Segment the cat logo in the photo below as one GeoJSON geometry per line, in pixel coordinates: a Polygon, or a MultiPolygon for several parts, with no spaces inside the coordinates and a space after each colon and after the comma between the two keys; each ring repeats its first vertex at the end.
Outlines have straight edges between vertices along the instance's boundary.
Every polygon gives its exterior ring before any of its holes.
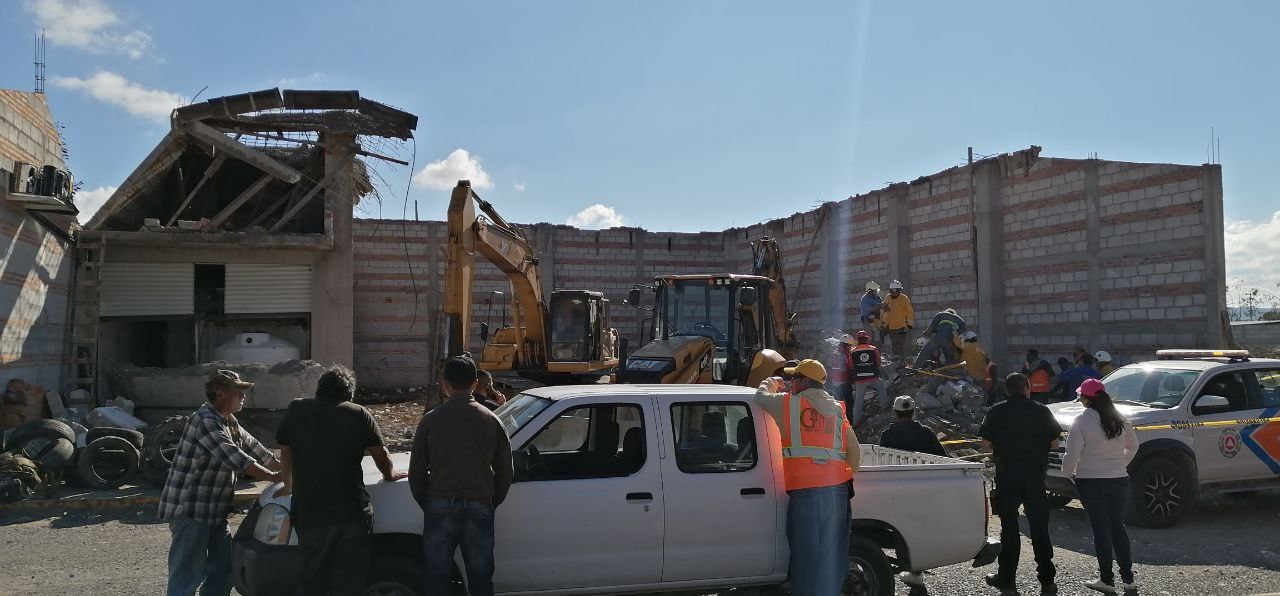
{"type": "Polygon", "coordinates": [[[1220,435],[1219,444],[1220,452],[1224,458],[1230,459],[1235,457],[1238,453],[1240,449],[1240,436],[1238,431],[1233,428],[1225,428],[1220,435]]]}

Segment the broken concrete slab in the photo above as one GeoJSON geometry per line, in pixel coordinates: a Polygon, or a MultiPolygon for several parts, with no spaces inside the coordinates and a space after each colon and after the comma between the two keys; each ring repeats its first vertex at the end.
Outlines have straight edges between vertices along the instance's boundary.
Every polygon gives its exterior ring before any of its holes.
{"type": "Polygon", "coordinates": [[[182,368],[127,368],[112,373],[112,389],[115,394],[130,397],[139,408],[185,408],[194,409],[206,401],[205,384],[212,370],[232,370],[246,380],[255,383],[246,400],[244,407],[258,409],[283,409],[295,398],[314,397],[317,384],[326,367],[317,362],[306,360],[291,360],[271,366],[259,364],[235,364],[218,361],[182,368]]]}

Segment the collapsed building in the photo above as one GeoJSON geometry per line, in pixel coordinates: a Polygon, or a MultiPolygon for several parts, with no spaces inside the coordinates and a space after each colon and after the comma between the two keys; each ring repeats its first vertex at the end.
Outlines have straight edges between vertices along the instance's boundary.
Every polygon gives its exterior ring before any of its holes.
{"type": "Polygon", "coordinates": [[[416,116],[363,97],[356,91],[268,90],[217,98],[174,110],[170,130],[78,234],[75,288],[72,385],[103,397],[125,394],[159,417],[165,408],[189,409],[203,400],[202,382],[210,362],[258,363],[248,376],[267,385],[251,395],[249,407],[275,409],[313,389],[320,369],[309,361],[353,365],[353,208],[374,190],[367,159],[400,160],[376,152],[382,140],[410,139],[417,124],[416,116]]]}

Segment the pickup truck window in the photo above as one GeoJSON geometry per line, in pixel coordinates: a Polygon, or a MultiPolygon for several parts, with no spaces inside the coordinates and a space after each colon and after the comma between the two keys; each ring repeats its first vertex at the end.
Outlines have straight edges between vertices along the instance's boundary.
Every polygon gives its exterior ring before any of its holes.
{"type": "MultiPolygon", "coordinates": [[[[1227,398],[1230,405],[1230,411],[1240,411],[1250,408],[1249,393],[1245,375],[1254,375],[1249,370],[1240,372],[1229,372],[1216,375],[1201,389],[1199,395],[1213,395],[1227,398]]],[[[1252,382],[1255,379],[1247,379],[1252,382]]]]}
{"type": "Polygon", "coordinates": [[[747,471],[755,468],[757,460],[754,422],[747,404],[742,402],[689,402],[672,404],[671,417],[676,446],[676,460],[678,468],[684,473],[711,473],[747,471]]]}
{"type": "Polygon", "coordinates": [[[1280,406],[1280,369],[1267,369],[1256,371],[1256,373],[1261,395],[1261,407],[1268,408],[1280,406]]]}
{"type": "Polygon", "coordinates": [[[1116,401],[1127,401],[1138,402],[1155,408],[1172,408],[1180,404],[1187,391],[1201,373],[1195,370],[1152,368],[1140,366],[1126,366],[1111,373],[1105,381],[1108,394],[1116,401]]]}
{"type": "Polygon", "coordinates": [[[647,448],[642,409],[636,404],[600,404],[576,407],[563,412],[539,431],[525,449],[529,456],[529,470],[526,480],[541,480],[603,478],[633,475],[642,468],[646,459],[647,448]]]}
{"type": "Polygon", "coordinates": [[[506,433],[510,438],[531,420],[552,404],[552,400],[527,394],[520,394],[497,409],[495,414],[503,424],[506,433]]]}

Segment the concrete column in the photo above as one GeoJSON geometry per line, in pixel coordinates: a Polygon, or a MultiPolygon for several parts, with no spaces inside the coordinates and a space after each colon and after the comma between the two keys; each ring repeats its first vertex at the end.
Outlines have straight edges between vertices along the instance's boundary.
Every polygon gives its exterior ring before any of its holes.
{"type": "Polygon", "coordinates": [[[910,296],[912,292],[910,270],[910,253],[911,237],[909,205],[909,186],[903,182],[889,186],[886,193],[887,206],[886,219],[887,240],[889,263],[889,281],[898,280],[904,285],[904,293],[910,296]]]}
{"type": "MultiPolygon", "coordinates": [[[[635,278],[642,284],[653,284],[653,278],[646,273],[646,253],[647,231],[636,228],[630,231],[632,243],[635,250],[635,278]]],[[[642,341],[645,336],[645,311],[637,311],[638,316],[636,324],[635,339],[632,343],[631,350],[637,349],[642,346],[642,341]]],[[[641,304],[650,308],[654,306],[653,302],[654,294],[642,292],[641,304]]]]}
{"type": "Polygon", "coordinates": [[[983,343],[989,356],[999,363],[1001,370],[1007,370],[1012,363],[1001,361],[1007,357],[1007,343],[1004,259],[1003,218],[1003,176],[1000,163],[994,160],[977,163],[972,173],[975,245],[977,308],[983,343]]]}
{"type": "Polygon", "coordinates": [[[545,302],[549,305],[550,296],[555,288],[555,264],[554,251],[555,229],[552,224],[541,223],[534,225],[534,236],[533,240],[539,261],[539,272],[541,287],[545,302]]]}
{"type": "Polygon", "coordinates": [[[427,267],[427,278],[430,282],[418,291],[425,294],[426,303],[425,308],[427,323],[427,346],[424,354],[428,363],[428,384],[435,384],[439,381],[435,378],[438,367],[435,363],[441,360],[442,348],[446,344],[441,335],[441,318],[442,299],[441,290],[444,286],[441,282],[442,276],[439,265],[440,251],[440,242],[433,236],[427,243],[425,258],[427,267]]]}
{"type": "Polygon", "coordinates": [[[1101,281],[1103,276],[1101,252],[1101,215],[1099,189],[1099,176],[1100,160],[1090,160],[1085,171],[1085,201],[1087,226],[1086,231],[1088,274],[1088,317],[1082,333],[1087,337],[1083,345],[1092,346],[1099,346],[1102,333],[1102,296],[1101,281]]]}
{"type": "Polygon", "coordinates": [[[353,154],[355,147],[355,135],[350,133],[323,135],[325,158],[325,175],[333,180],[324,190],[326,228],[334,237],[334,247],[317,255],[313,267],[311,351],[312,359],[325,364],[341,364],[349,367],[354,365],[353,333],[354,329],[353,205],[355,201],[353,183],[353,154]],[[339,168],[343,171],[330,175],[339,168]]]}
{"type": "Polygon", "coordinates": [[[1203,221],[1206,265],[1203,279],[1206,295],[1206,332],[1204,348],[1224,348],[1234,343],[1226,316],[1227,305],[1226,294],[1225,239],[1221,165],[1212,164],[1203,166],[1200,181],[1203,205],[1203,221]]]}

